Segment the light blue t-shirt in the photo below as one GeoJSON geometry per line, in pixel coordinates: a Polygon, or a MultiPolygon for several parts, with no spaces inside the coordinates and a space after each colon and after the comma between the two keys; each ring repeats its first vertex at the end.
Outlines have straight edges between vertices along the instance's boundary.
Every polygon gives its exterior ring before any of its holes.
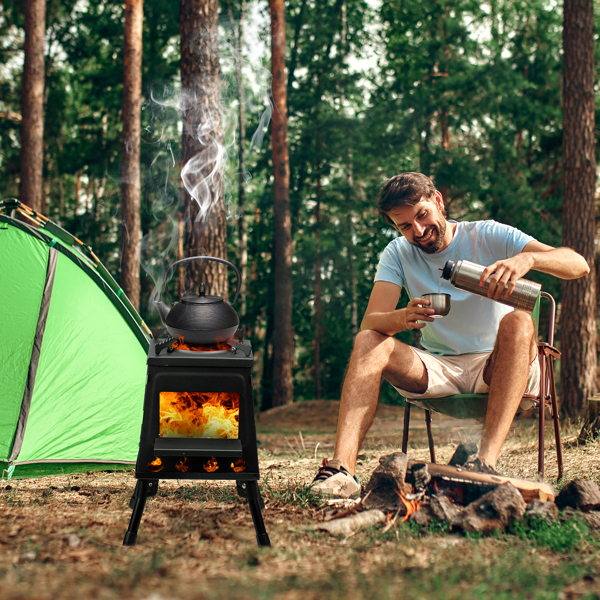
{"type": "MultiPolygon", "coordinates": [[[[374,281],[390,282],[406,289],[410,298],[421,297],[424,293],[437,293],[442,269],[447,261],[466,260],[486,267],[499,260],[510,258],[520,253],[533,238],[517,229],[491,220],[472,222],[457,222],[453,239],[447,248],[435,254],[427,254],[401,236],[390,242],[381,255],[374,281]]],[[[440,292],[451,294],[451,310],[448,315],[427,324],[421,331],[422,335],[421,345],[431,354],[455,355],[490,352],[493,348],[500,320],[514,309],[490,299],[457,289],[448,280],[442,280],[440,292]]]]}

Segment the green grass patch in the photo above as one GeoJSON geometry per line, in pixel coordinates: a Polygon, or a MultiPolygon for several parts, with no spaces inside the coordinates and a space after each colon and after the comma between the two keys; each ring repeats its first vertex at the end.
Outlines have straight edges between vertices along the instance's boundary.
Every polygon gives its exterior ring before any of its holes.
{"type": "Polygon", "coordinates": [[[554,552],[566,553],[576,549],[584,539],[590,539],[590,534],[589,527],[580,519],[569,519],[563,522],[555,521],[550,523],[544,519],[534,516],[526,521],[522,521],[515,524],[512,529],[512,533],[521,538],[527,540],[534,542],[538,547],[545,547],[554,552]]]}

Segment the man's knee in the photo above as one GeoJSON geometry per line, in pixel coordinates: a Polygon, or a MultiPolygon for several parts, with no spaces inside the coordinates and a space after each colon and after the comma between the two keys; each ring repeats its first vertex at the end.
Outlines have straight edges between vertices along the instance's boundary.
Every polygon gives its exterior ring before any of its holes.
{"type": "Polygon", "coordinates": [[[514,311],[504,316],[500,323],[498,331],[498,339],[501,344],[504,341],[515,341],[524,342],[533,340],[535,333],[535,323],[531,315],[522,311],[514,311]]]}
{"type": "Polygon", "coordinates": [[[374,330],[362,330],[356,335],[354,345],[353,353],[363,355],[368,353],[380,347],[382,348],[389,347],[390,353],[393,348],[394,342],[394,338],[378,332],[374,330]]]}

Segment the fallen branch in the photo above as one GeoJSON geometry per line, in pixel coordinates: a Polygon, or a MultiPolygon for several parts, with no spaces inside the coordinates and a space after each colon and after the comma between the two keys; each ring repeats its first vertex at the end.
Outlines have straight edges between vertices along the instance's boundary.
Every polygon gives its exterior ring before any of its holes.
{"type": "Polygon", "coordinates": [[[323,519],[325,522],[343,518],[349,515],[354,514],[364,509],[364,503],[367,498],[371,492],[368,492],[365,497],[354,503],[341,509],[335,509],[328,514],[323,519]]]}
{"type": "Polygon", "coordinates": [[[314,526],[314,529],[327,531],[330,535],[341,535],[348,536],[356,533],[361,530],[372,526],[379,523],[385,522],[387,516],[381,511],[377,509],[363,512],[341,519],[337,519],[332,521],[320,523],[314,526]]]}

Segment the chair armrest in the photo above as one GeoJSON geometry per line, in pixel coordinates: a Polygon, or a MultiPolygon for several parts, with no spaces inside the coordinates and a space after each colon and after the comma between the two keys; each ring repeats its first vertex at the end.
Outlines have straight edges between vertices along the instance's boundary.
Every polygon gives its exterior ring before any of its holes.
{"type": "Polygon", "coordinates": [[[556,348],[545,342],[538,342],[538,352],[542,353],[546,356],[552,356],[553,358],[560,359],[562,354],[556,348]]]}

